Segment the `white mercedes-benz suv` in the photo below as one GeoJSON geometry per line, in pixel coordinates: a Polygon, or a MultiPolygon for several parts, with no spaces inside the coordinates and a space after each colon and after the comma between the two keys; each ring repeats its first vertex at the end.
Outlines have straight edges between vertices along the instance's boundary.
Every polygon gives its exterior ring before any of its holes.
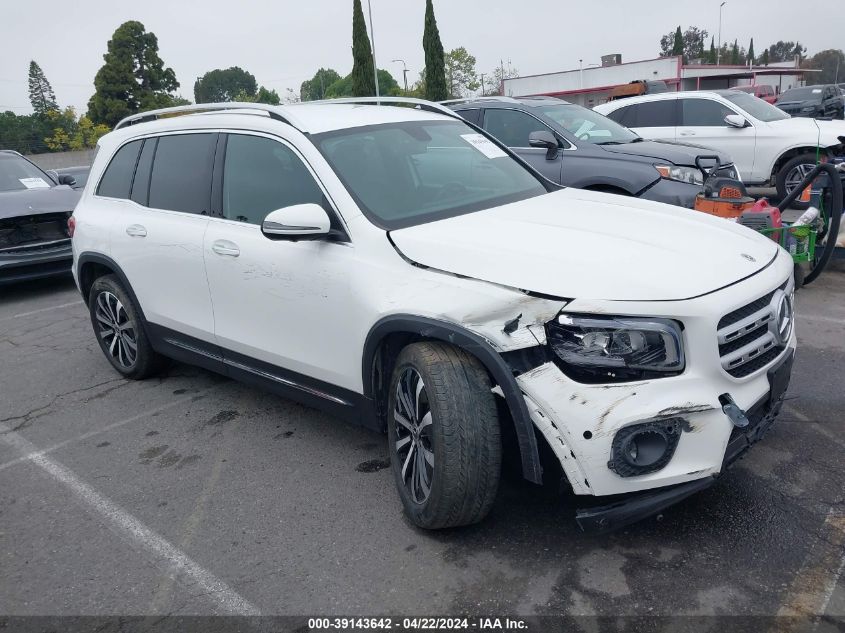
{"type": "Polygon", "coordinates": [[[75,279],[89,308],[95,335],[109,363],[126,378],[152,376],[166,356],[251,382],[387,433],[395,482],[408,517],[419,527],[438,528],[474,523],[486,516],[496,496],[503,451],[512,446],[527,480],[543,482],[539,445],[545,442],[561,467],[545,460],[547,476],[562,472],[575,494],[591,500],[576,516],[584,529],[607,529],[641,518],[704,488],[772,425],[787,387],[794,353],[792,258],[773,241],[722,219],[658,203],[560,187],[544,179],[503,146],[447,109],[422,101],[382,98],[382,106],[354,100],[284,106],[220,104],[172,109],[129,117],[101,139],[86,190],[70,221],[75,279]]]}

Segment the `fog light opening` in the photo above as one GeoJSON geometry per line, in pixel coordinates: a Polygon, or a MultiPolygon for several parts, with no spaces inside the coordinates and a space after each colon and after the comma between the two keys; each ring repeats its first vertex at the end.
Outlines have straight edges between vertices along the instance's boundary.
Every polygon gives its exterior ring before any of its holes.
{"type": "Polygon", "coordinates": [[[630,465],[643,468],[651,466],[657,463],[665,454],[669,446],[668,438],[662,433],[651,430],[635,434],[628,438],[622,453],[623,457],[630,465]]]}

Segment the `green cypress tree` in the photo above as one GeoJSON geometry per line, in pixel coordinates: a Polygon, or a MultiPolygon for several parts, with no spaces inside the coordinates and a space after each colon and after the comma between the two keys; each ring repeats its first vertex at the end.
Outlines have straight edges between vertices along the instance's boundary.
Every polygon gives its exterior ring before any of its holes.
{"type": "Polygon", "coordinates": [[[28,87],[29,85],[29,98],[34,111],[38,115],[44,115],[50,111],[57,111],[58,107],[53,89],[40,67],[35,61],[31,61],[29,68],[28,87]]]}
{"type": "Polygon", "coordinates": [[[684,45],[683,36],[680,25],[677,28],[674,39],[674,42],[671,54],[673,56],[684,56],[684,45]]]}
{"type": "Polygon", "coordinates": [[[754,64],[755,60],[754,47],[753,36],[750,41],[750,44],[747,55],[747,61],[752,64],[754,64]]]}
{"type": "Polygon", "coordinates": [[[714,65],[717,63],[717,54],[715,45],[715,41],[714,37],[711,37],[711,43],[707,63],[714,65]]]}
{"type": "Polygon", "coordinates": [[[735,38],[735,41],[731,49],[731,59],[730,63],[733,65],[739,65],[741,62],[739,49],[738,42],[735,38]]]}
{"type": "Polygon", "coordinates": [[[444,50],[441,42],[433,8],[432,0],[427,0],[426,5],[423,45],[425,56],[425,98],[434,101],[440,101],[448,98],[448,90],[445,73],[445,67],[444,50]]]}
{"type": "Polygon", "coordinates": [[[368,36],[361,3],[361,0],[353,0],[353,44],[352,49],[353,53],[352,84],[352,95],[358,97],[371,96],[375,95],[375,84],[372,53],[370,41],[368,36]]]}

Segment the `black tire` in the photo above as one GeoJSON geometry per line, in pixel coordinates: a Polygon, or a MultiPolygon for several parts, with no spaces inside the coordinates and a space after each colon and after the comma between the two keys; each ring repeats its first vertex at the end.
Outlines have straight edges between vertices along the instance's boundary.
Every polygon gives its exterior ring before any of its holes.
{"type": "Polygon", "coordinates": [[[388,439],[393,473],[405,512],[414,524],[424,529],[437,529],[467,525],[479,522],[487,515],[495,499],[500,478],[502,454],[498,413],[490,379],[480,361],[457,347],[438,342],[423,342],[406,346],[399,355],[391,380],[388,401],[388,439]],[[397,421],[409,409],[416,409],[416,421],[409,420],[418,429],[416,437],[407,425],[397,421]],[[405,385],[411,385],[404,393],[415,392],[416,403],[406,406],[400,393],[405,385]],[[415,487],[415,473],[407,471],[420,467],[420,485],[415,487]],[[397,446],[401,441],[408,447],[406,454],[397,446]],[[423,495],[426,479],[430,485],[427,495],[423,495]],[[416,375],[422,383],[423,387],[413,381],[416,375]],[[403,466],[408,467],[403,478],[403,466]]]}
{"type": "Polygon", "coordinates": [[[141,312],[115,275],[106,275],[95,280],[90,291],[88,302],[90,316],[95,335],[104,354],[115,369],[126,378],[137,380],[143,379],[155,374],[162,368],[164,359],[154,351],[148,339],[140,316],[141,312]]]}
{"type": "MultiPolygon", "coordinates": [[[[801,165],[806,165],[814,167],[817,163],[817,157],[815,153],[806,153],[795,157],[784,164],[776,174],[776,185],[778,196],[782,201],[791,192],[791,188],[787,184],[787,176],[794,170],[801,165]]],[[[805,210],[810,207],[810,202],[802,202],[796,199],[791,206],[793,209],[805,210]]]]}

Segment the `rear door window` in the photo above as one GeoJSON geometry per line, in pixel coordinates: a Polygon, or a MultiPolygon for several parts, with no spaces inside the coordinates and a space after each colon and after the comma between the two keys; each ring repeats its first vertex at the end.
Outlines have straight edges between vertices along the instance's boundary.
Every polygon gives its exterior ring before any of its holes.
{"type": "Polygon", "coordinates": [[[707,99],[692,98],[682,100],[682,125],[693,127],[722,127],[726,126],[725,117],[736,113],[726,106],[716,101],[707,99]]]}
{"type": "Polygon", "coordinates": [[[213,161],[217,135],[209,133],[171,135],[159,137],[155,152],[150,181],[148,206],[153,208],[199,214],[207,214],[210,209],[211,187],[213,161]]]}
{"type": "Polygon", "coordinates": [[[120,148],[112,158],[101,179],[96,193],[101,196],[124,199],[129,199],[132,182],[142,142],[140,139],[126,144],[120,148]]]}
{"type": "Polygon", "coordinates": [[[141,151],[136,170],[131,192],[130,199],[143,206],[147,206],[149,189],[150,176],[152,165],[153,156],[155,151],[157,140],[156,138],[150,138],[145,140],[141,151]]]}
{"type": "Polygon", "coordinates": [[[649,127],[673,127],[677,126],[677,117],[676,113],[677,99],[663,99],[665,100],[654,101],[637,104],[630,106],[631,112],[629,116],[630,120],[627,118],[619,123],[628,127],[642,128],[649,127]]]}
{"type": "Polygon", "coordinates": [[[470,109],[458,110],[457,112],[461,117],[475,125],[481,126],[482,122],[482,110],[478,108],[470,109]]]}

